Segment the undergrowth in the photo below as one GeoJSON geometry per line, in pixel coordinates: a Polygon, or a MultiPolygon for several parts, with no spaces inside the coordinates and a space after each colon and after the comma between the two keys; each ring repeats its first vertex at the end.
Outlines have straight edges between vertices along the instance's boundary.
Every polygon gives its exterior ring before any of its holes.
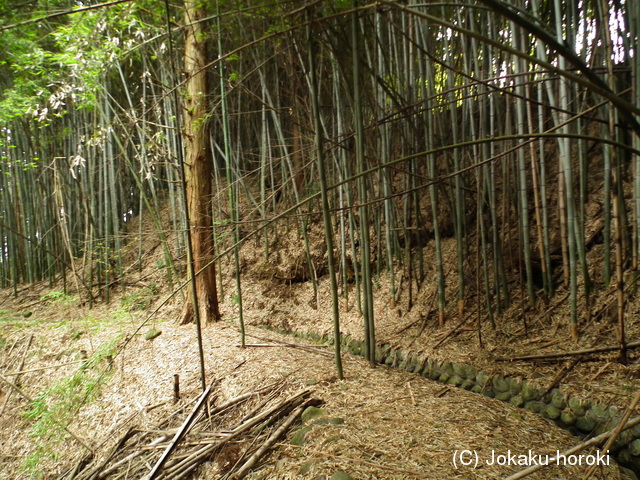
{"type": "Polygon", "coordinates": [[[120,337],[115,338],[102,344],[94,355],[86,360],[72,375],[58,381],[32,401],[29,410],[24,413],[25,417],[34,422],[28,435],[34,439],[35,451],[23,460],[23,471],[31,478],[43,478],[42,463],[47,460],[57,461],[56,446],[68,439],[69,436],[65,429],[72,421],[80,409],[97,398],[101,388],[109,379],[112,373],[111,368],[112,359],[115,354],[120,337]]]}
{"type": "Polygon", "coordinates": [[[78,298],[67,294],[62,291],[56,290],[48,293],[40,297],[40,301],[42,302],[59,303],[65,305],[71,305],[77,302],[78,298]]]}
{"type": "Polygon", "coordinates": [[[158,285],[156,283],[152,283],[140,290],[123,296],[121,302],[121,306],[126,312],[148,310],[159,291],[158,285]]]}

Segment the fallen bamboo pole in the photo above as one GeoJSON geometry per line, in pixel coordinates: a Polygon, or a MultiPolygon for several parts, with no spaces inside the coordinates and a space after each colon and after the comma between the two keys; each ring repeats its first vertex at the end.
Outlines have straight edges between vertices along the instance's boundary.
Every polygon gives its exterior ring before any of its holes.
{"type": "Polygon", "coordinates": [[[212,383],[205,389],[190,415],[186,419],[182,426],[176,433],[173,439],[160,458],[156,463],[148,475],[145,480],[153,480],[158,474],[160,470],[179,442],[193,423],[193,421],[200,409],[205,403],[207,398],[213,389],[214,384],[212,383]]]}
{"type": "MultiPolygon", "coordinates": [[[[592,438],[561,453],[561,455],[567,457],[585,449],[589,447],[594,446],[609,438],[614,434],[616,429],[613,429],[592,438]]],[[[547,466],[552,465],[557,461],[557,457],[551,457],[548,462],[543,464],[533,465],[504,479],[505,480],[519,480],[547,466]]],[[[628,429],[640,424],[640,417],[636,417],[624,425],[620,430],[621,431],[628,429]]]]}
{"type": "Polygon", "coordinates": [[[236,472],[229,477],[229,480],[239,480],[243,478],[248,474],[249,470],[255,466],[259,460],[278,440],[290,427],[295,420],[301,415],[307,404],[302,404],[293,411],[282,424],[263,444],[236,472]]]}
{"type": "MultiPolygon", "coordinates": [[[[557,352],[545,354],[538,354],[510,357],[499,357],[494,360],[502,362],[521,361],[536,360],[560,358],[568,356],[575,356],[596,353],[601,353],[605,352],[616,351],[620,349],[619,345],[614,346],[609,346],[589,348],[585,349],[567,352],[557,352]]],[[[631,342],[626,345],[626,349],[636,348],[640,347],[640,341],[631,342]]]]}

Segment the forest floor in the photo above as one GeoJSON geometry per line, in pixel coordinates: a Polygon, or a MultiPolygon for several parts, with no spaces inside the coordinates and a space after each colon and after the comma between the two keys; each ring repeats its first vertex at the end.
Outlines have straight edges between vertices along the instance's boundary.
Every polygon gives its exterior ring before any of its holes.
{"type": "MultiPolygon", "coordinates": [[[[297,283],[285,280],[302,258],[298,247],[282,245],[271,262],[263,261],[258,244],[246,244],[242,252],[243,298],[248,347],[241,349],[237,321],[237,298],[233,289],[233,269],[226,263],[223,277],[225,289],[220,296],[223,321],[204,327],[203,338],[207,383],[214,383],[215,404],[277,383],[279,399],[306,388],[335,421],[312,426],[302,445],[292,445],[293,427],[247,477],[255,479],[325,479],[342,470],[355,479],[398,479],[503,478],[525,468],[518,465],[489,465],[493,455],[557,453],[582,442],[534,413],[483,396],[433,382],[413,374],[382,367],[372,368],[360,358],[344,354],[345,380],[337,380],[330,348],[264,329],[323,333],[332,331],[328,277],[320,277],[315,295],[309,281],[297,283]],[[454,452],[462,450],[476,451],[480,462],[476,469],[454,464],[454,452]]],[[[142,273],[131,270],[126,281],[115,287],[109,304],[97,304],[91,309],[76,296],[43,284],[20,288],[16,297],[11,290],[0,292],[0,368],[4,379],[14,379],[21,393],[3,383],[0,387],[0,479],[55,478],[76,465],[87,452],[81,441],[101,459],[131,427],[153,435],[169,417],[182,421],[201,389],[195,326],[176,324],[182,310],[179,295],[149,315],[171,293],[151,254],[142,273]],[[174,404],[173,375],[179,375],[181,400],[174,404]]],[[[497,319],[494,330],[484,318],[479,324],[472,304],[461,319],[454,304],[443,327],[437,323],[432,286],[414,287],[409,309],[407,280],[393,302],[389,301],[389,275],[382,273],[376,277],[375,313],[377,341],[427,354],[433,358],[469,364],[487,373],[517,376],[604,404],[625,408],[640,385],[640,368],[636,351],[631,351],[628,365],[617,362],[615,352],[532,361],[499,361],[519,355],[567,352],[600,345],[616,345],[615,325],[607,313],[613,291],[599,291],[591,314],[580,325],[581,337],[576,343],[569,335],[567,302],[563,292],[533,308],[515,304],[497,319]],[[477,325],[481,326],[482,346],[478,340],[477,325]]],[[[341,308],[341,333],[361,338],[362,321],[352,292],[341,308]]],[[[230,460],[238,461],[247,443],[239,442],[235,451],[202,466],[194,478],[222,478],[230,460]]],[[[584,467],[565,468],[553,465],[527,477],[532,479],[583,478],[584,467]]],[[[607,479],[630,478],[613,463],[598,470],[592,478],[607,479]]],[[[629,342],[639,338],[636,315],[629,314],[629,342]]],[[[239,407],[241,416],[258,408],[255,403],[239,407]]],[[[637,300],[628,304],[628,312],[638,312],[637,300]]],[[[433,266],[427,261],[427,276],[433,277],[433,266]]]]}
{"type": "MultiPolygon", "coordinates": [[[[530,412],[463,390],[443,388],[442,384],[400,371],[382,367],[371,369],[363,359],[344,355],[345,380],[337,381],[330,352],[310,343],[251,327],[247,341],[254,346],[240,349],[237,328],[225,321],[204,328],[204,354],[209,382],[216,381],[215,391],[218,403],[276,382],[282,385],[280,397],[308,387],[331,417],[343,419],[344,423],[316,425],[302,446],[292,446],[288,435],[248,479],[327,478],[337,471],[345,471],[355,479],[387,479],[502,478],[525,467],[489,465],[493,452],[498,455],[532,451],[541,454],[554,453],[580,443],[578,439],[530,412]],[[478,468],[454,468],[453,452],[465,449],[477,451],[482,461],[478,468]],[[301,349],[303,345],[316,347],[319,352],[301,349]]],[[[102,455],[132,426],[152,432],[179,406],[195,399],[200,393],[197,341],[193,325],[180,326],[174,323],[180,309],[169,307],[151,323],[136,333],[144,316],[126,312],[124,298],[88,311],[72,298],[49,294],[26,319],[20,312],[19,303],[4,297],[1,335],[3,340],[2,363],[4,375],[25,370],[20,381],[22,391],[34,399],[48,391],[47,405],[71,431],[102,455]],[[67,381],[77,375],[85,357],[98,360],[86,374],[85,387],[91,376],[107,371],[106,379],[91,392],[79,384],[77,389],[67,381]],[[173,402],[173,374],[180,374],[181,398],[179,405],[173,402]],[[145,333],[153,328],[163,333],[151,340],[145,340],[145,333]],[[78,407],[70,416],[63,410],[78,407]]],[[[3,385],[0,403],[8,402],[0,421],[0,479],[34,478],[41,472],[44,479],[56,478],[86,454],[83,447],[60,429],[53,418],[26,414],[36,408],[15,392],[7,401],[10,390],[3,385]]],[[[570,468],[551,466],[529,477],[533,479],[580,478],[584,467],[570,468]]],[[[610,479],[627,478],[613,465],[600,469],[593,478],[610,479]]],[[[219,478],[221,466],[214,462],[202,468],[194,478],[219,478]]]]}

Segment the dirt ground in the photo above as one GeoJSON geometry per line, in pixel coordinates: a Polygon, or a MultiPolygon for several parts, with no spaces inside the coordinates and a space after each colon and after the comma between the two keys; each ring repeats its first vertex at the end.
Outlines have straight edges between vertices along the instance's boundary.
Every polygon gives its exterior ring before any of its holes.
{"type": "MultiPolygon", "coordinates": [[[[246,392],[252,392],[275,382],[282,386],[278,394],[282,397],[308,387],[330,417],[342,421],[314,426],[300,446],[291,445],[295,425],[247,478],[262,479],[322,479],[342,470],[355,479],[503,478],[525,468],[518,465],[490,465],[494,455],[551,454],[568,449],[581,441],[536,415],[480,395],[444,386],[411,374],[380,367],[372,369],[360,358],[344,355],[345,380],[337,380],[331,352],[326,348],[249,325],[246,348],[240,348],[238,330],[233,319],[233,301],[224,302],[225,320],[203,330],[204,354],[208,383],[215,382],[215,405],[246,392]],[[456,451],[471,450],[480,459],[476,468],[462,466],[453,459],[456,451]]],[[[3,344],[0,362],[4,378],[16,378],[10,374],[24,370],[20,380],[20,395],[5,384],[1,385],[0,404],[7,404],[0,420],[0,479],[55,478],[75,465],[86,452],[79,440],[103,456],[131,425],[152,434],[179,406],[193,402],[201,391],[195,326],[175,324],[181,310],[177,301],[166,306],[142,327],[147,311],[130,308],[137,289],[113,298],[110,306],[102,305],[90,310],[76,299],[34,287],[13,299],[10,292],[3,292],[0,334],[3,344]],[[51,423],[45,426],[58,433],[52,437],[37,431],[38,419],[24,415],[34,407],[22,395],[35,399],[47,391],[46,404],[54,411],[64,397],[55,386],[79,373],[86,358],[98,360],[87,371],[105,375],[93,394],[64,405],[75,410],[65,423],[68,433],[51,423]],[[182,391],[180,403],[173,403],[173,376],[178,374],[182,391]],[[151,329],[162,332],[151,340],[144,339],[151,329]],[[35,456],[37,463],[28,471],[24,466],[35,456]]],[[[566,468],[552,465],[527,478],[581,478],[585,467],[566,468]]],[[[592,478],[609,479],[627,478],[612,461],[610,466],[600,468],[592,478]]],[[[201,468],[194,478],[222,478],[212,461],[201,468]]],[[[248,323],[258,323],[254,317],[269,311],[266,305],[255,311],[248,300],[247,311],[248,323]]],[[[153,295],[149,310],[163,298],[163,289],[153,295]]],[[[320,330],[331,322],[325,310],[324,324],[314,326],[320,330]]],[[[320,311],[305,308],[297,312],[307,311],[319,315],[320,311]]],[[[592,449],[580,453],[595,454],[592,449]]]]}

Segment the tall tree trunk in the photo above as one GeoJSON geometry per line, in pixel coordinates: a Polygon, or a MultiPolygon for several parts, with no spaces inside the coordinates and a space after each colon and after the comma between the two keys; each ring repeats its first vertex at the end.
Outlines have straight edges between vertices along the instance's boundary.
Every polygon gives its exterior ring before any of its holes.
{"type": "MultiPolygon", "coordinates": [[[[186,0],[185,5],[185,22],[186,28],[184,69],[187,76],[186,87],[184,125],[185,153],[185,166],[184,170],[186,186],[187,210],[191,235],[193,257],[187,260],[193,263],[195,273],[202,271],[195,279],[195,293],[202,323],[220,319],[217,296],[215,266],[212,262],[215,255],[211,206],[212,190],[212,161],[207,116],[207,98],[208,88],[205,67],[207,60],[207,54],[204,25],[200,20],[206,17],[206,12],[197,0],[186,0]]],[[[194,303],[191,292],[183,310],[182,323],[191,322],[194,317],[194,303]]]]}

